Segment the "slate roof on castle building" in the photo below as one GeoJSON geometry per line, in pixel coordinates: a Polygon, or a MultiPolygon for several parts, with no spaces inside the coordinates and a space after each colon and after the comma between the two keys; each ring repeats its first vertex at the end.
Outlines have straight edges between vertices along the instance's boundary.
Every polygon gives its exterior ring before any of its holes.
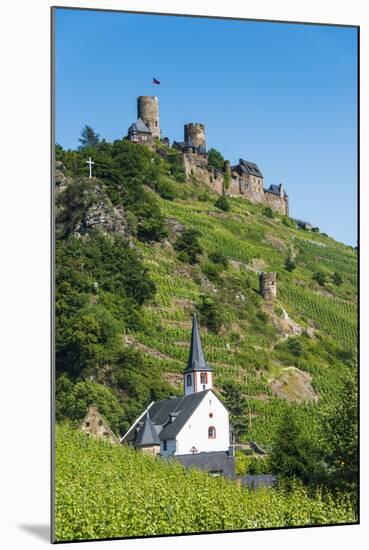
{"type": "MultiPolygon", "coordinates": [[[[164,399],[153,403],[149,410],[150,421],[159,437],[161,441],[175,438],[176,436],[196,409],[204,397],[207,392],[212,390],[207,390],[202,392],[198,392],[184,396],[173,398],[164,399]]],[[[124,439],[124,442],[133,442],[137,445],[143,445],[138,443],[141,430],[146,422],[146,418],[144,423],[138,422],[133,426],[131,430],[124,439]],[[139,428],[138,435],[135,428],[139,428]]]]}
{"type": "Polygon", "coordinates": [[[249,161],[243,159],[239,159],[239,164],[235,166],[232,167],[232,170],[236,171],[242,174],[252,175],[258,177],[263,178],[263,175],[260,170],[256,164],[249,161]]]}
{"type": "Polygon", "coordinates": [[[151,132],[147,126],[140,117],[139,119],[130,126],[128,130],[128,133],[140,133],[151,134],[151,132]]]}
{"type": "Polygon", "coordinates": [[[197,319],[194,314],[193,319],[190,350],[187,365],[183,373],[194,371],[213,371],[206,361],[202,347],[199,330],[197,319]]]}
{"type": "MultiPolygon", "coordinates": [[[[264,191],[280,196],[280,192],[281,184],[271,184],[269,188],[264,190],[264,191]]],[[[287,197],[288,196],[284,190],[283,191],[283,196],[287,197]]]]}
{"type": "Polygon", "coordinates": [[[194,149],[200,154],[206,154],[206,149],[203,145],[197,146],[193,143],[193,141],[191,137],[189,137],[187,141],[183,141],[179,142],[180,141],[175,141],[173,142],[173,146],[178,148],[182,151],[189,148],[194,149]]]}

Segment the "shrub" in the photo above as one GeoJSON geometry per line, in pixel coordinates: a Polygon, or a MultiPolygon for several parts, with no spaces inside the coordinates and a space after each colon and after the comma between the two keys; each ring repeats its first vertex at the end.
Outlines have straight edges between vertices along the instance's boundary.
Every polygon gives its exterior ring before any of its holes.
{"type": "Polygon", "coordinates": [[[264,208],[263,215],[267,217],[272,219],[274,218],[274,214],[272,210],[269,206],[268,206],[264,208]]]}
{"type": "Polygon", "coordinates": [[[283,216],[282,221],[283,224],[288,227],[292,228],[296,228],[296,224],[293,220],[293,219],[287,216],[283,216]]]}
{"type": "Polygon", "coordinates": [[[313,278],[320,286],[324,286],[327,281],[327,277],[325,273],[321,271],[318,271],[314,273],[313,278]]]}
{"type": "Polygon", "coordinates": [[[344,282],[343,281],[341,274],[339,272],[335,271],[333,275],[332,279],[335,285],[339,286],[340,285],[344,282]]]}
{"type": "Polygon", "coordinates": [[[294,356],[299,357],[303,355],[303,349],[301,344],[299,340],[294,338],[290,338],[287,343],[287,346],[294,356]]]}
{"type": "Polygon", "coordinates": [[[223,252],[219,250],[220,251],[216,251],[209,254],[209,258],[213,263],[221,265],[225,269],[227,269],[228,265],[228,259],[223,252]]]}
{"type": "Polygon", "coordinates": [[[296,263],[294,259],[293,259],[291,255],[288,255],[288,256],[285,261],[285,269],[290,272],[294,271],[296,267],[296,263]]]}
{"type": "Polygon", "coordinates": [[[222,195],[216,200],[215,205],[216,207],[224,211],[230,211],[230,204],[226,196],[225,195],[222,195]]]}
{"type": "Polygon", "coordinates": [[[220,274],[222,270],[220,265],[212,262],[207,262],[203,265],[202,269],[203,273],[207,276],[210,281],[215,282],[213,283],[219,282],[220,278],[220,274]]]}

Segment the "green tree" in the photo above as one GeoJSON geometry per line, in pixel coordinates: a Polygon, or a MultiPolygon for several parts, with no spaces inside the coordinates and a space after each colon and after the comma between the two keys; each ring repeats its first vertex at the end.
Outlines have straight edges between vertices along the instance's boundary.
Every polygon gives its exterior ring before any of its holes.
{"type": "Polygon", "coordinates": [[[207,327],[211,331],[215,333],[219,332],[223,322],[223,318],[222,309],[219,303],[217,302],[209,296],[201,295],[200,298],[201,302],[198,306],[198,310],[200,314],[200,319],[207,327]]]}
{"type": "Polygon", "coordinates": [[[182,235],[178,237],[174,244],[174,248],[178,253],[179,258],[184,261],[187,261],[191,264],[196,264],[199,260],[198,256],[203,253],[203,249],[198,240],[199,232],[193,229],[185,229],[182,234],[182,235]]]}
{"type": "Polygon", "coordinates": [[[311,485],[317,484],[321,481],[324,471],[322,446],[316,425],[306,423],[303,416],[299,415],[296,409],[288,408],[281,419],[275,435],[269,459],[272,472],[282,479],[285,479],[287,483],[292,482],[293,478],[297,478],[306,484],[311,485]]]}
{"type": "Polygon", "coordinates": [[[212,167],[221,171],[223,171],[224,167],[224,158],[221,153],[217,150],[213,148],[210,148],[208,152],[208,165],[212,167]]]}
{"type": "Polygon", "coordinates": [[[85,125],[81,132],[81,138],[80,136],[79,141],[81,144],[81,148],[85,147],[86,146],[92,146],[92,147],[96,146],[99,142],[100,141],[99,136],[90,126],[86,125],[85,125]]]}
{"type": "Polygon", "coordinates": [[[358,394],[357,375],[356,373],[357,365],[351,365],[352,370],[345,379],[337,400],[334,405],[327,407],[323,413],[322,422],[322,429],[328,444],[328,448],[325,459],[329,469],[329,483],[331,487],[341,492],[343,491],[348,493],[357,506],[358,492],[359,460],[358,437],[358,394]]]}
{"type": "Polygon", "coordinates": [[[239,441],[240,437],[246,434],[247,430],[247,422],[246,415],[247,401],[243,394],[239,385],[230,381],[223,384],[222,388],[224,400],[224,404],[225,404],[230,413],[230,420],[236,441],[239,441]]]}
{"type": "Polygon", "coordinates": [[[57,377],[56,386],[56,419],[59,421],[68,418],[72,420],[78,421],[82,420],[86,413],[89,405],[96,405],[100,413],[105,417],[113,431],[118,435],[120,432],[120,427],[123,410],[117,398],[112,390],[105,386],[90,380],[82,380],[74,384],[65,373],[57,377]]]}
{"type": "Polygon", "coordinates": [[[214,203],[216,207],[224,211],[230,211],[230,204],[226,196],[225,195],[221,195],[214,203]]]}

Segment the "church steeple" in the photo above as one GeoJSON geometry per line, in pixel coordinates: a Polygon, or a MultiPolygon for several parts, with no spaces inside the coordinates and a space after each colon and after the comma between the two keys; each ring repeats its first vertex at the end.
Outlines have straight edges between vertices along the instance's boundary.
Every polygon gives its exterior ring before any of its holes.
{"type": "Polygon", "coordinates": [[[184,371],[184,381],[185,395],[207,390],[212,388],[212,374],[213,370],[206,361],[202,347],[197,319],[194,313],[193,318],[191,341],[189,356],[187,365],[184,371]]]}

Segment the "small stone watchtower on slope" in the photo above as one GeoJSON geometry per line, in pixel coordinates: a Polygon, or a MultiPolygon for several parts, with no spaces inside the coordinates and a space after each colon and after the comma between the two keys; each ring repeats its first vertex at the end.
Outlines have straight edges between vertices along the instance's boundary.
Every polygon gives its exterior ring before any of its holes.
{"type": "Polygon", "coordinates": [[[259,278],[259,287],[260,293],[264,300],[271,301],[276,299],[277,293],[277,274],[274,272],[266,273],[268,272],[261,272],[259,278]]]}

